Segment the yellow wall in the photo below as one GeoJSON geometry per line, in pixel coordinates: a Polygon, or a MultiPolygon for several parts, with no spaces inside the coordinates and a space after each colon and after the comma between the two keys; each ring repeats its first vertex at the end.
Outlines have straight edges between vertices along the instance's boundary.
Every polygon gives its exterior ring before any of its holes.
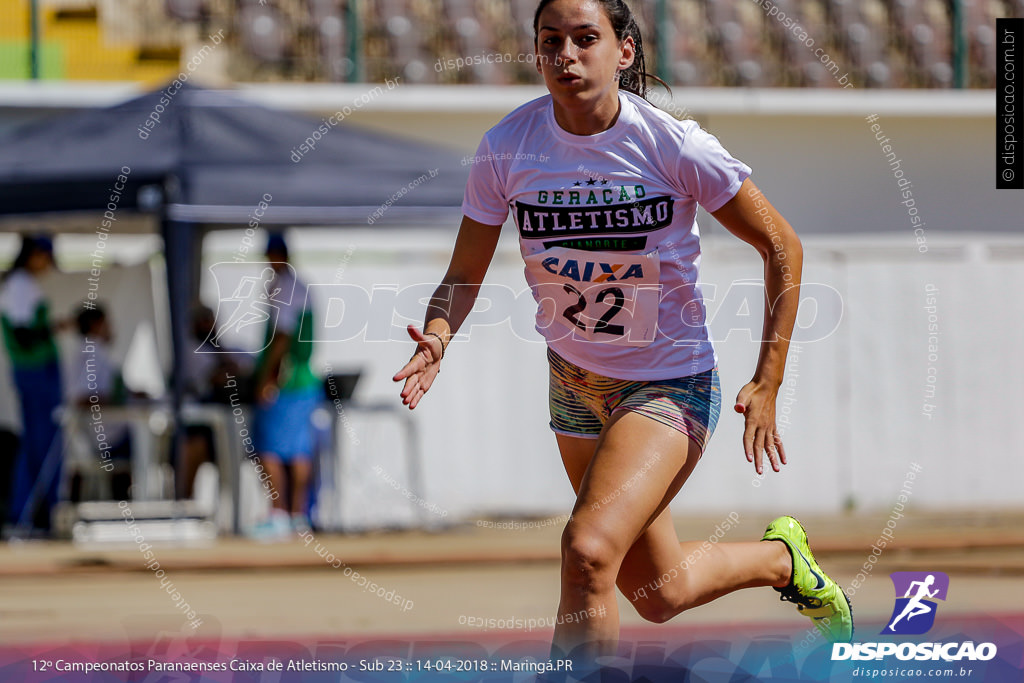
{"type": "MultiPolygon", "coordinates": [[[[158,84],[170,79],[179,71],[177,51],[172,50],[156,59],[140,58],[140,46],[132,43],[111,44],[104,38],[100,19],[97,15],[94,4],[84,3],[83,8],[72,12],[63,12],[41,0],[39,24],[41,48],[41,73],[43,78],[51,79],[135,81],[150,84],[158,84]]],[[[0,79],[21,79],[29,77],[30,5],[29,0],[0,0],[0,79]]]]}

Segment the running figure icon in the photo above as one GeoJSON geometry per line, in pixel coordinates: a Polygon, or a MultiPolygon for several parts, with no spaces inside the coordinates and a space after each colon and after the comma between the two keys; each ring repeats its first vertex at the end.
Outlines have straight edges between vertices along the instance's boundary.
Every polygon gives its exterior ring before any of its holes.
{"type": "Polygon", "coordinates": [[[935,571],[922,572],[896,572],[890,575],[894,585],[896,599],[888,625],[882,630],[881,634],[919,635],[928,631],[933,627],[938,607],[938,602],[946,600],[949,587],[949,578],[946,573],[935,571]]]}
{"type": "MultiPolygon", "coordinates": [[[[276,327],[281,310],[291,304],[294,296],[294,270],[291,264],[283,263],[278,266],[292,276],[283,283],[276,275],[274,264],[269,262],[258,264],[235,262],[222,262],[210,266],[210,271],[219,294],[215,325],[204,343],[206,348],[195,349],[195,353],[221,353],[222,337],[245,335],[245,329],[255,326],[262,330],[269,326],[276,327]],[[250,275],[254,265],[262,266],[258,275],[250,275]]],[[[254,351],[263,351],[265,347],[254,351]]]]}
{"type": "Polygon", "coordinates": [[[900,614],[889,624],[888,629],[893,632],[896,624],[906,616],[907,622],[915,616],[929,613],[933,609],[931,605],[923,602],[923,598],[928,597],[928,598],[935,597],[939,590],[937,587],[933,592],[928,589],[935,583],[935,576],[930,573],[924,581],[915,581],[911,583],[906,593],[903,597],[910,599],[900,614]],[[916,585],[917,591],[913,598],[910,593],[914,591],[916,585]]]}

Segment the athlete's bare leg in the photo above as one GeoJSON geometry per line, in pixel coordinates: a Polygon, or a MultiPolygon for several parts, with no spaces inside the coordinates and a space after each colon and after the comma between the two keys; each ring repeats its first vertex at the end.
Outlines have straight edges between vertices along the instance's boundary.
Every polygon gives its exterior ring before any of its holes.
{"type": "Polygon", "coordinates": [[[615,592],[616,585],[631,599],[641,616],[660,623],[688,608],[705,603],[742,587],[787,585],[792,568],[789,550],[780,542],[719,543],[704,551],[698,560],[687,566],[685,558],[702,546],[702,541],[679,543],[667,506],[692,472],[699,457],[699,449],[686,435],[642,415],[622,410],[614,414],[597,441],[558,435],[558,442],[565,468],[579,497],[562,537],[562,585],[554,645],[566,654],[581,644],[588,644],[573,656],[587,658],[610,652],[618,641],[619,623],[615,592]],[[654,591],[647,584],[675,568],[677,575],[654,591]],[[637,590],[646,587],[646,597],[635,597],[637,590]]]}

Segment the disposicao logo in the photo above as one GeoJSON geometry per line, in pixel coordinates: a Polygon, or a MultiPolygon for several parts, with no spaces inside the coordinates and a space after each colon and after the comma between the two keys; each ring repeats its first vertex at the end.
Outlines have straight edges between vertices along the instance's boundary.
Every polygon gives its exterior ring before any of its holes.
{"type": "MultiPolygon", "coordinates": [[[[946,601],[949,585],[949,576],[942,572],[895,572],[890,575],[893,582],[896,596],[894,608],[886,626],[880,633],[884,635],[918,635],[926,633],[933,627],[937,609],[937,600],[946,601]]],[[[881,660],[894,655],[898,660],[939,661],[985,661],[993,659],[997,653],[997,647],[992,643],[975,643],[971,641],[959,642],[938,642],[904,643],[884,642],[834,643],[831,660],[881,660]]]]}
{"type": "Polygon", "coordinates": [[[890,576],[893,582],[896,596],[895,605],[887,626],[882,630],[880,634],[918,635],[923,634],[930,630],[934,624],[937,608],[936,600],[946,601],[949,585],[949,576],[942,572],[894,572],[890,576]]]}

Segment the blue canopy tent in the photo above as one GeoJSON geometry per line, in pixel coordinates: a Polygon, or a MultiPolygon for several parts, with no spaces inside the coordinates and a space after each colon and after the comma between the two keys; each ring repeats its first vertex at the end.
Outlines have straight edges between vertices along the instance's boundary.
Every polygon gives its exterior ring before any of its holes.
{"type": "Polygon", "coordinates": [[[188,317],[198,295],[201,237],[210,229],[247,227],[254,209],[267,194],[273,197],[259,220],[260,226],[361,225],[399,190],[427,173],[432,178],[397,200],[372,223],[375,227],[445,223],[456,226],[468,171],[455,152],[359,130],[347,124],[293,114],[256,105],[229,91],[208,90],[186,84],[175,91],[166,87],[105,109],[82,111],[33,122],[0,136],[0,231],[20,228],[26,219],[42,218],[61,231],[72,216],[88,216],[88,226],[106,225],[111,233],[159,231],[164,241],[174,364],[171,389],[174,408],[179,411],[184,385],[181,360],[187,351],[188,317]]]}

